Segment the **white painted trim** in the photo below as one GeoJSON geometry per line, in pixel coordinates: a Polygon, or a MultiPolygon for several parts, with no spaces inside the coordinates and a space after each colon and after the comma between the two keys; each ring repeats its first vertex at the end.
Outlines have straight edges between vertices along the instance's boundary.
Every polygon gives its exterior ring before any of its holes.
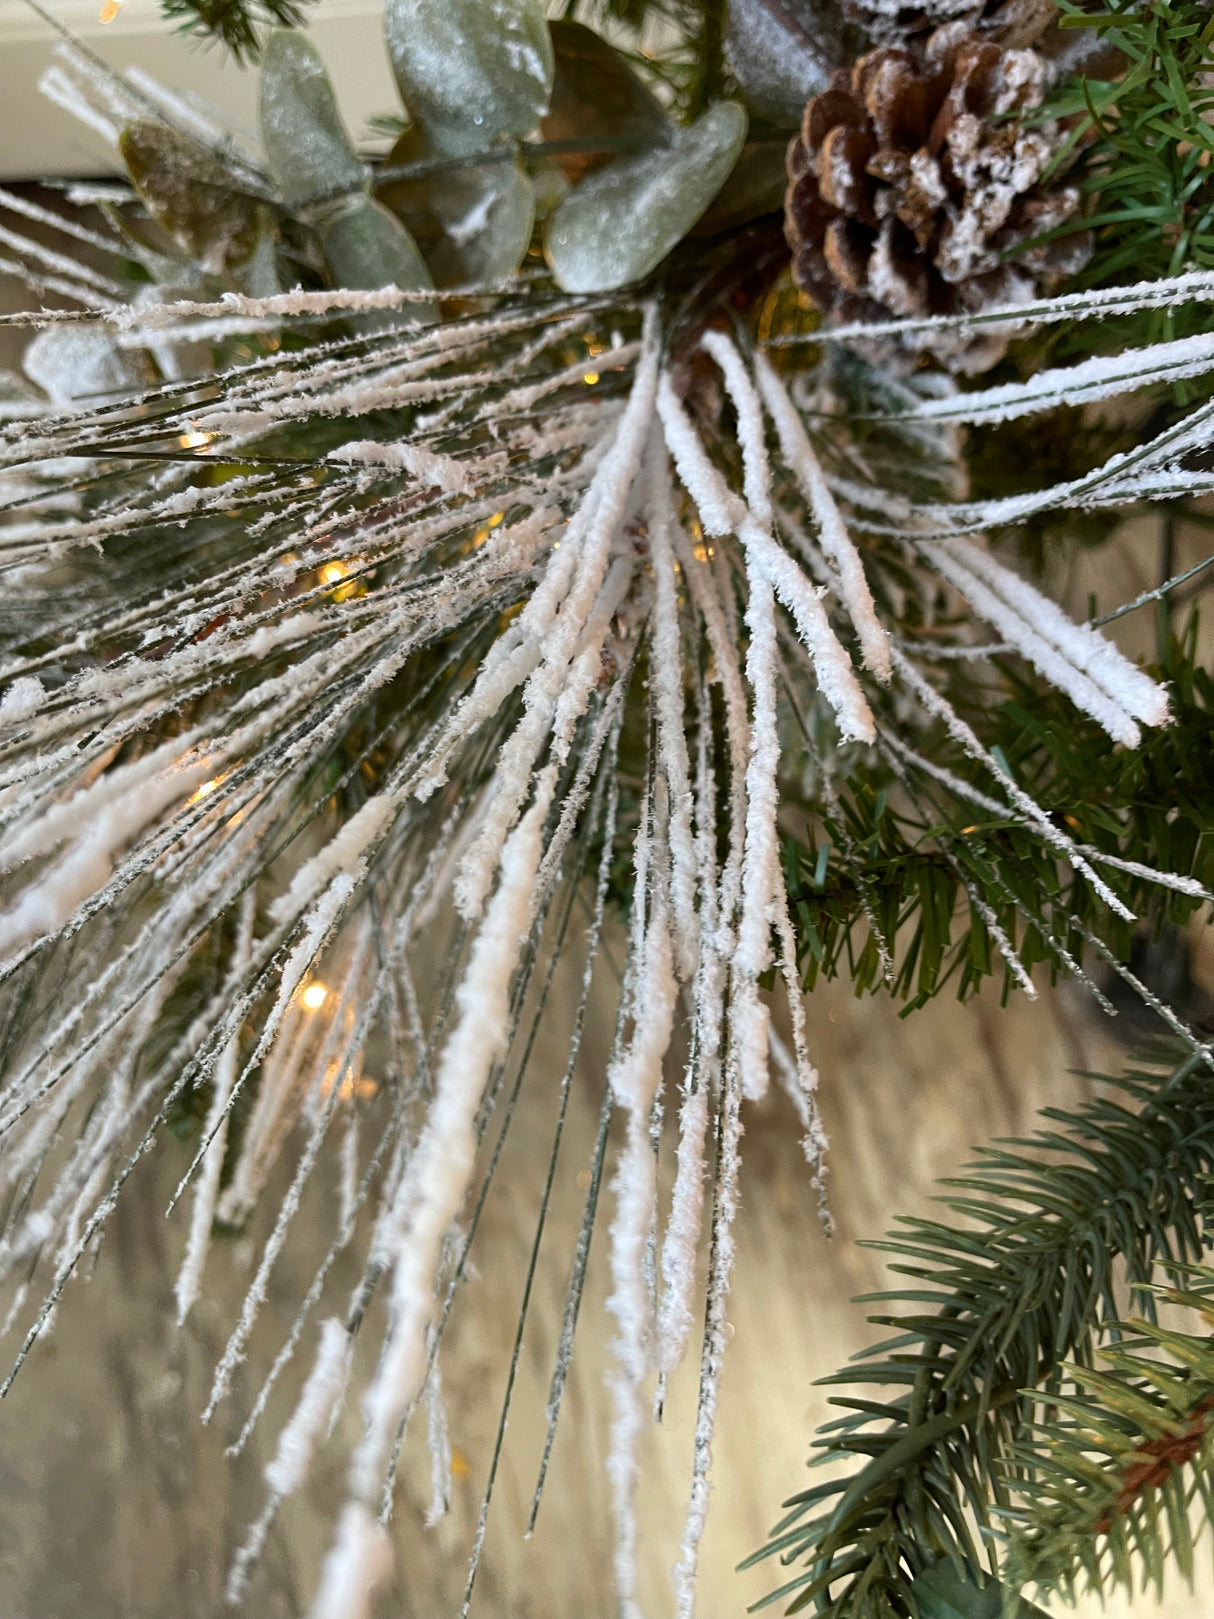
{"type": "MultiPolygon", "coordinates": [[[[120,174],[117,157],[101,137],[40,95],[37,84],[53,60],[54,31],[21,0],[0,0],[0,179],[65,178],[120,174]]],[[[162,20],[157,0],[124,0],[113,23],[103,27],[99,20],[100,0],[47,0],[47,8],[118,70],[137,65],[173,90],[194,93],[219,110],[222,122],[256,146],[256,74],[236,67],[217,47],[206,48],[184,37],[162,20]]],[[[327,62],[351,136],[362,142],[369,118],[401,110],[382,37],[382,0],[319,0],[308,8],[311,35],[327,62]]]]}

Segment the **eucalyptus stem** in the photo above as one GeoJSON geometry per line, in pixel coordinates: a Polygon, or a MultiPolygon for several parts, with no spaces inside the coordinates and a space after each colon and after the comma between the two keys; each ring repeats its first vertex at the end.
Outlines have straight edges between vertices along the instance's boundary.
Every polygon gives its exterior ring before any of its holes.
{"type": "Polygon", "coordinates": [[[373,170],[373,184],[377,187],[394,182],[421,179],[486,165],[514,162],[516,158],[535,159],[563,156],[590,156],[604,154],[630,154],[652,148],[652,136],[625,135],[598,135],[588,141],[577,139],[501,144],[465,155],[430,157],[404,164],[379,166],[373,170]]]}

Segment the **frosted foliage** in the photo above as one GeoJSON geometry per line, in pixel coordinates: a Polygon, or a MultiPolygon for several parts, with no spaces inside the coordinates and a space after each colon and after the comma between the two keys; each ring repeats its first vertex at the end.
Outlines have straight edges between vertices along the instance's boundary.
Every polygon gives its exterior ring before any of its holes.
{"type": "MultiPolygon", "coordinates": [[[[326,222],[320,233],[323,251],[335,279],[344,287],[373,289],[391,285],[405,289],[426,288],[431,285],[430,273],[413,239],[398,219],[379,203],[361,199],[326,222]]],[[[395,314],[372,314],[361,318],[364,328],[369,324],[382,330],[405,324],[428,323],[435,318],[432,308],[419,304],[395,314]]]]}
{"type": "Polygon", "coordinates": [[[436,149],[460,155],[484,150],[503,136],[526,136],[534,130],[547,109],[554,68],[553,51],[543,8],[537,0],[387,0],[385,26],[393,68],[410,115],[436,149]]]}
{"type": "Polygon", "coordinates": [[[525,171],[516,163],[500,162],[469,166],[445,176],[433,199],[435,212],[444,230],[444,245],[433,254],[436,275],[443,285],[492,284],[510,275],[519,267],[531,242],[536,212],[535,190],[525,171]]]}
{"type": "Polygon", "coordinates": [[[26,347],[22,363],[25,374],[43,390],[56,407],[69,407],[74,400],[94,399],[98,396],[121,391],[141,385],[147,378],[135,355],[120,350],[109,333],[100,327],[75,326],[64,328],[52,328],[36,335],[26,347]]]}
{"type": "Polygon", "coordinates": [[[262,142],[270,170],[287,205],[294,208],[320,198],[365,188],[367,177],[349,142],[329,77],[319,52],[306,35],[296,30],[276,29],[268,36],[261,64],[259,113],[262,142]]]}
{"type": "Polygon", "coordinates": [[[666,144],[631,158],[612,162],[588,177],[561,203],[550,221],[546,240],[549,262],[559,285],[569,292],[590,291],[619,287],[650,273],[703,214],[731,171],[746,138],[746,112],[736,103],[724,102],[715,104],[692,125],[673,129],[666,144]]]}
{"type": "MultiPolygon", "coordinates": [[[[1121,918],[1124,875],[1200,897],[1187,873],[1154,871],[1079,843],[1003,766],[951,704],[938,671],[968,667],[976,618],[1127,748],[1169,719],[1164,689],[986,550],[982,529],[1062,507],[1113,506],[1207,487],[1214,406],[1200,405],[1082,478],[993,502],[951,497],[948,417],[1007,410],[1009,397],[889,388],[866,428],[943,457],[935,490],[841,444],[829,360],[800,382],[710,321],[695,334],[634,294],[570,296],[548,285],[486,291],[440,324],[425,286],[405,287],[389,286],[39,312],[25,367],[46,396],[0,429],[0,1020],[5,1031],[0,1082],[0,1311],[22,1335],[6,1390],[168,1119],[193,1119],[187,1165],[168,1215],[180,1239],[176,1305],[183,1318],[207,1295],[213,1219],[244,1219],[255,1259],[213,1374],[209,1417],[232,1418],[235,1453],[278,1410],[265,1502],[231,1568],[230,1597],[265,1606],[261,1553],[278,1509],[325,1453],[343,1469],[347,1494],[310,1608],[313,1619],[362,1619],[389,1573],[397,1454],[430,1443],[435,1515],[443,1509],[460,1408],[448,1437],[437,1371],[455,1294],[482,1255],[475,1230],[521,1049],[559,949],[579,957],[583,991],[619,994],[618,1032],[601,1084],[603,1123],[552,1384],[550,1450],[588,1264],[608,1266],[614,1338],[609,1458],[620,1612],[635,1614],[639,1441],[653,1404],[705,1321],[687,1520],[673,1575],[674,1612],[693,1614],[733,1261],[742,1125],[776,1072],[794,1100],[809,1174],[822,1194],[825,1148],[777,821],[786,741],[803,719],[832,817],[856,761],[889,760],[904,788],[1008,821],[1121,918]],[[306,1258],[299,1312],[263,1362],[254,1328],[303,1240],[296,1216],[310,1195],[331,1212],[327,1251],[306,1258]],[[244,365],[197,383],[157,380],[155,354],[236,335],[249,347],[244,365]],[[944,613],[927,650],[890,632],[909,577],[944,613]],[[629,900],[622,990],[599,944],[607,894],[629,900]],[[672,1044],[687,1055],[666,1131],[657,1117],[672,1044]],[[337,1258],[355,1272],[346,1315],[332,1315],[337,1258]],[[589,935],[575,906],[587,871],[599,872],[589,935]],[[610,1243],[589,1241],[599,1192],[610,1243]]],[[[588,286],[592,260],[626,280],[702,208],[744,136],[744,115],[722,106],[656,154],[600,170],[552,240],[562,280],[588,286]]],[[[467,72],[498,85],[475,139],[529,129],[544,106],[550,70],[527,7],[483,5],[456,47],[465,5],[443,2],[450,49],[410,110],[442,122],[467,72]]],[[[1170,375],[1178,356],[1145,350],[1079,379],[1091,389],[1170,375]]],[[[331,126],[305,179],[340,178],[374,214],[331,126]]],[[[1031,989],[1012,929],[970,895],[1014,982],[1031,989]]],[[[306,48],[274,43],[280,67],[307,81],[316,128],[328,119],[306,48]]],[[[1132,288],[1091,295],[1098,312],[1146,305],[1156,294],[1132,288]]],[[[542,1074],[558,1121],[575,1072],[542,1074]]],[[[398,57],[419,6],[391,12],[398,57]]],[[[1066,924],[1044,946],[1069,971],[1066,924]]],[[[473,1573],[491,1508],[492,1478],[479,1516],[473,1573]]],[[[566,1174],[557,1125],[551,1188],[566,1174]]]]}
{"type": "Polygon", "coordinates": [[[349,1370],[351,1339],[342,1321],[331,1318],[323,1323],[315,1362],[295,1412],[279,1437],[277,1452],[266,1470],[266,1481],[278,1496],[289,1495],[299,1488],[306,1476],[314,1447],[330,1425],[345,1388],[349,1370]]]}
{"type": "Polygon", "coordinates": [[[6,687],[0,697],[0,720],[12,724],[30,718],[43,703],[47,694],[41,682],[36,676],[20,676],[6,687]]]}
{"type": "Polygon", "coordinates": [[[808,100],[826,85],[835,61],[830,43],[824,50],[819,38],[823,17],[812,14],[811,27],[805,27],[794,10],[770,7],[761,0],[731,0],[726,13],[725,51],[729,65],[753,110],[782,128],[798,123],[808,100]]]}

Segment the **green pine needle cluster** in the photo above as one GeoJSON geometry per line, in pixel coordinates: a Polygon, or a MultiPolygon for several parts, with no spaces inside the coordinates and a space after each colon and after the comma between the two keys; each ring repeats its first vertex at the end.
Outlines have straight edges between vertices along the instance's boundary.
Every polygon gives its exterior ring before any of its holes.
{"type": "MultiPolygon", "coordinates": [[[[1097,251],[1080,284],[1097,285],[1159,277],[1214,263],[1214,16],[1203,0],[1109,0],[1097,10],[1077,0],[1056,0],[1063,27],[1095,29],[1119,52],[1125,69],[1113,79],[1074,77],[1048,102],[1046,113],[1075,119],[1073,140],[1061,163],[1079,151],[1081,184],[1091,199],[1090,225],[1097,232],[1097,251]]],[[[1153,337],[1180,335],[1172,311],[1150,316],[1153,337]]]]}
{"type": "MultiPolygon", "coordinates": [[[[1018,824],[974,808],[916,765],[889,756],[869,769],[852,768],[833,812],[784,840],[784,859],[805,987],[845,970],[859,994],[885,983],[879,945],[884,941],[893,958],[889,987],[914,1009],[951,983],[964,999],[991,973],[1003,970],[1006,993],[1012,981],[992,939],[992,916],[1028,969],[1046,962],[1055,976],[1084,955],[1086,941],[1098,937],[1121,963],[1129,958],[1135,925],[1115,916],[1080,874],[1062,870],[1048,847],[1018,824]]],[[[1048,810],[1058,826],[1082,846],[1194,878],[1207,890],[1214,888],[1214,680],[1199,660],[1195,611],[1179,636],[1166,632],[1156,674],[1169,683],[1174,724],[1150,733],[1139,750],[1109,750],[1094,723],[1014,663],[996,660],[1003,698],[979,707],[972,671],[956,681],[951,697],[976,722],[1007,773],[1048,810]]],[[[1153,930],[1188,922],[1201,901],[1113,868],[1101,867],[1112,889],[1153,930]]],[[[990,784],[943,733],[924,754],[979,790],[990,784]]]]}
{"type": "MultiPolygon", "coordinates": [[[[824,1619],[915,1619],[915,1580],[945,1556],[998,1574],[997,1544],[1008,1514],[1036,1500],[1052,1504],[1058,1479],[1028,1442],[1076,1389],[1077,1366],[1087,1378],[1103,1340],[1120,1330],[1126,1290],[1149,1324],[1155,1319],[1155,1283],[1162,1276],[1177,1286],[1206,1245],[1204,1214],[1214,1162],[1214,1107],[1209,1050],[1202,1050],[1163,1078],[1142,1071],[1118,1083],[1123,1094],[1099,1098],[1073,1111],[1045,1110],[1047,1125],[1032,1137],[987,1148],[966,1174],[944,1182],[945,1220],[903,1219],[896,1234],[874,1245],[906,1281],[863,1301],[881,1307],[871,1320],[891,1333],[852,1365],[825,1380],[842,1415],[819,1431],[813,1465],[830,1476],[791,1497],[765,1548],[749,1561],[773,1556],[797,1571],[758,1606],[788,1599],[790,1613],[812,1607],[824,1619]]],[[[1078,1541],[1058,1538],[1059,1556],[1070,1546],[1079,1567],[1078,1541]]],[[[1057,1562],[1044,1571],[1066,1583],[1057,1562]]]]}
{"type": "Polygon", "coordinates": [[[260,51],[263,34],[273,27],[299,27],[304,21],[307,0],[161,0],[162,14],[182,32],[199,37],[206,43],[219,43],[227,49],[239,64],[256,58],[260,51]]]}
{"type": "Polygon", "coordinates": [[[1118,1326],[1124,1337],[1101,1352],[1102,1367],[1069,1367],[1077,1392],[1061,1397],[1018,1454],[1015,1467],[1033,1480],[1032,1496],[1008,1516],[1011,1538],[1009,1564],[1018,1579],[1037,1582],[1072,1599],[1082,1584],[1096,1590],[1153,1586],[1161,1595],[1168,1564],[1190,1583],[1194,1572],[1194,1517],[1214,1524],[1214,1336],[1214,1269],[1196,1268],[1187,1287],[1157,1290],[1167,1303],[1188,1307],[1206,1327],[1206,1332],[1174,1331],[1142,1318],[1118,1326]]]}

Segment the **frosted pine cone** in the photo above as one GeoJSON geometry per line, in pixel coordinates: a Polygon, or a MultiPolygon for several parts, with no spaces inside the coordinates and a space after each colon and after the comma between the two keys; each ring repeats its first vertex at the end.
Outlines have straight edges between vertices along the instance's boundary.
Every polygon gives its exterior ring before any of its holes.
{"type": "MultiPolygon", "coordinates": [[[[934,31],[921,46],[880,47],[834,75],[830,85],[807,104],[800,133],[789,146],[785,230],[793,255],[793,278],[822,310],[849,321],[975,312],[996,304],[1027,301],[1082,267],[1091,252],[1090,236],[1082,228],[1044,243],[1034,240],[1079,217],[1080,197],[1075,187],[1040,183],[1066,136],[1056,123],[1027,128],[1018,117],[1041,104],[1045,65],[1033,49],[1007,49],[953,23],[934,31]]],[[[1003,341],[997,337],[951,351],[934,339],[931,350],[955,369],[973,371],[994,363],[1003,341]]]]}
{"type": "Polygon", "coordinates": [[[1006,45],[1032,45],[1058,21],[1058,10],[1053,0],[845,0],[844,11],[849,20],[861,27],[870,41],[877,45],[904,44],[916,37],[922,38],[943,25],[959,22],[1006,45]]]}

